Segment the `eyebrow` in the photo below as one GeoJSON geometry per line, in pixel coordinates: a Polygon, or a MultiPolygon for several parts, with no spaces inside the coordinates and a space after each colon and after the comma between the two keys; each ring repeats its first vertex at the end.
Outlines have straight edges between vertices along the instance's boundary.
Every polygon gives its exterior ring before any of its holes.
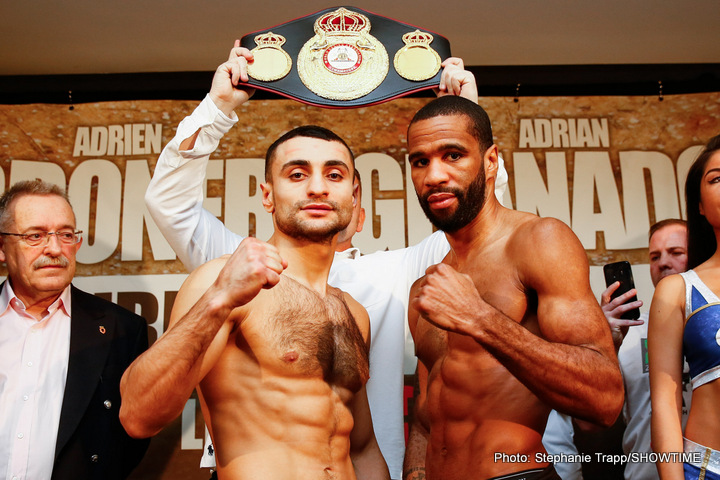
{"type": "MultiPolygon", "coordinates": [[[[451,142],[440,145],[436,150],[442,151],[451,150],[456,150],[465,153],[469,151],[466,147],[458,143],[451,142]]],[[[427,156],[425,152],[413,152],[409,154],[408,159],[411,161],[419,157],[427,156]]]]}
{"type": "Polygon", "coordinates": [[[720,168],[716,167],[708,170],[703,177],[703,178],[707,176],[712,173],[715,173],[720,172],[720,168]]]}
{"type": "Polygon", "coordinates": [[[342,167],[347,170],[349,171],[350,170],[349,165],[345,162],[341,160],[329,160],[324,163],[323,167],[342,167]]]}
{"type": "MultiPolygon", "coordinates": [[[[290,160],[285,163],[281,166],[281,172],[298,166],[303,167],[310,167],[310,161],[301,159],[294,160],[290,160]]],[[[343,167],[346,171],[350,171],[350,166],[345,162],[341,160],[328,160],[323,163],[323,168],[332,167],[343,167]]]]}
{"type": "Polygon", "coordinates": [[[46,228],[45,226],[37,225],[31,225],[27,227],[26,226],[26,231],[34,230],[43,231],[53,231],[67,229],[71,229],[75,230],[77,227],[71,224],[66,224],[63,226],[55,227],[54,229],[52,228],[46,228]]]}
{"type": "Polygon", "coordinates": [[[650,255],[658,253],[662,253],[663,250],[667,250],[673,252],[680,250],[682,251],[686,251],[687,249],[685,246],[681,245],[672,245],[665,248],[650,250],[649,253],[650,255]]]}

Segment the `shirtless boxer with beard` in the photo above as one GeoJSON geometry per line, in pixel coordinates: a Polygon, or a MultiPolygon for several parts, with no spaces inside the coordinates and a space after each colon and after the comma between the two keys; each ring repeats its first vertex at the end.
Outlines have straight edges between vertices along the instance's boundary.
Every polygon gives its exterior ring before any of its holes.
{"type": "Polygon", "coordinates": [[[608,325],[589,285],[589,267],[584,249],[570,229],[560,221],[503,208],[492,195],[498,163],[498,150],[493,140],[490,122],[483,108],[462,98],[445,96],[434,100],[417,113],[407,132],[412,179],[421,204],[430,221],[445,232],[452,249],[441,263],[430,268],[411,290],[409,319],[419,361],[416,413],[405,458],[405,479],[534,479],[559,478],[544,456],[541,439],[551,408],[602,425],[611,425],[623,407],[623,386],[608,325]]]}

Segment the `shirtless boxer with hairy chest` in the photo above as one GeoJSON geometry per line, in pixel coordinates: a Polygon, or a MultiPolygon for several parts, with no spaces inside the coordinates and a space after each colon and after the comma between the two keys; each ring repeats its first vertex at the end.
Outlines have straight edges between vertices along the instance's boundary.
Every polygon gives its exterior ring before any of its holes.
{"type": "Polygon", "coordinates": [[[457,97],[441,97],[420,110],[409,126],[408,141],[412,178],[420,203],[431,222],[445,232],[452,249],[441,264],[431,267],[412,288],[409,319],[419,361],[415,421],[412,427],[405,462],[405,479],[543,479],[559,477],[541,455],[545,453],[541,440],[550,409],[603,425],[611,425],[622,408],[623,387],[609,329],[589,284],[589,267],[583,247],[568,227],[558,221],[503,208],[492,195],[497,169],[497,152],[487,114],[478,105],[457,97]]]}
{"type": "Polygon", "coordinates": [[[306,480],[329,479],[388,479],[388,471],[374,437],[365,389],[368,373],[369,322],[366,310],[347,294],[326,284],[339,232],[349,225],[355,200],[353,184],[354,160],[344,141],[322,127],[298,127],[277,140],[266,156],[266,183],[262,185],[264,208],[273,215],[275,230],[267,244],[247,237],[233,254],[204,264],[190,275],[177,296],[168,330],[123,376],[121,420],[132,437],[152,436],[179,414],[196,385],[203,413],[215,445],[219,479],[306,480]]]}

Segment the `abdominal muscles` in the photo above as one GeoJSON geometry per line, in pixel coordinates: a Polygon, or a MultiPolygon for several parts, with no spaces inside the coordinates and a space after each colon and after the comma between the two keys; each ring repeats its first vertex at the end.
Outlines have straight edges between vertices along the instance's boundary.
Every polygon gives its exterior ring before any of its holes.
{"type": "Polygon", "coordinates": [[[349,456],[349,438],[354,424],[350,406],[355,393],[364,385],[368,377],[368,357],[364,339],[341,296],[328,294],[324,299],[290,279],[285,279],[278,286],[265,292],[264,300],[242,324],[215,367],[201,384],[204,412],[211,417],[212,433],[216,445],[218,468],[243,475],[237,478],[288,479],[346,479],[355,478],[349,456]]]}

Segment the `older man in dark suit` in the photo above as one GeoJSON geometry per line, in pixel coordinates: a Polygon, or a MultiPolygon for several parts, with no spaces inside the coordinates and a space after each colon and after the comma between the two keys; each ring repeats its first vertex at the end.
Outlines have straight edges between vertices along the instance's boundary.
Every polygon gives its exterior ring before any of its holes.
{"type": "Polygon", "coordinates": [[[82,242],[81,232],[76,231],[75,216],[66,194],[57,186],[37,180],[15,183],[0,199],[0,260],[7,264],[8,279],[0,288],[0,477],[24,479],[125,479],[145,454],[148,442],[130,439],[119,422],[118,413],[120,405],[119,381],[125,369],[147,346],[147,326],[142,318],[109,302],[79,290],[71,285],[75,270],[75,256],[82,242]]]}

